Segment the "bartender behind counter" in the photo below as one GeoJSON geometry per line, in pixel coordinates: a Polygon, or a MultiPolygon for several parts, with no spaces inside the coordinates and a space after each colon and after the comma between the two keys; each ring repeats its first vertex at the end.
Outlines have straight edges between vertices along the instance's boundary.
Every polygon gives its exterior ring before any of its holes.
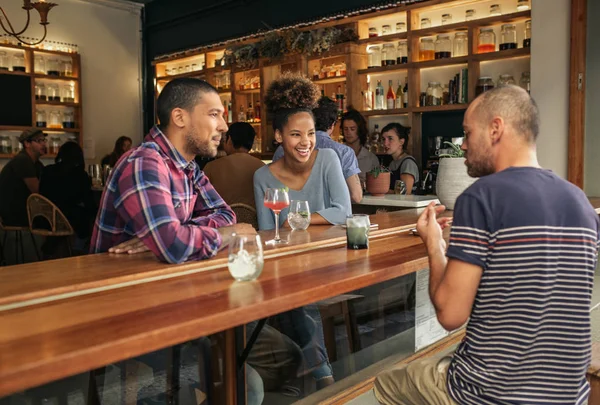
{"type": "Polygon", "coordinates": [[[419,169],[415,159],[407,153],[405,149],[408,142],[408,136],[410,128],[405,127],[398,123],[390,123],[383,128],[382,133],[383,141],[386,154],[392,156],[393,160],[389,166],[391,172],[390,181],[390,193],[394,192],[396,181],[402,180],[406,186],[406,194],[409,195],[415,191],[419,183],[419,169]]]}

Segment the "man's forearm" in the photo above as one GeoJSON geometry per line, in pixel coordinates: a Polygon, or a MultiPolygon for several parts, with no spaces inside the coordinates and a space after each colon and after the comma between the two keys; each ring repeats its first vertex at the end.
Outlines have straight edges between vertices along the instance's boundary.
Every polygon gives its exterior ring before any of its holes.
{"type": "Polygon", "coordinates": [[[427,247],[428,252],[430,269],[429,292],[430,298],[437,310],[438,305],[435,300],[436,294],[439,287],[440,286],[445,274],[447,263],[447,259],[445,255],[445,248],[443,243],[439,243],[427,247]]]}

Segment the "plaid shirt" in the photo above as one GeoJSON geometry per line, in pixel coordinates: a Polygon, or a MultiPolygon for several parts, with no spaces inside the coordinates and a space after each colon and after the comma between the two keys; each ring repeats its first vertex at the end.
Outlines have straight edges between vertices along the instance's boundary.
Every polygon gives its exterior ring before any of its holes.
{"type": "Polygon", "coordinates": [[[231,225],[236,222],[235,214],[219,195],[194,161],[187,162],[158,128],[154,126],[142,145],[125,154],[116,165],[102,196],[99,213],[96,219],[90,247],[91,253],[106,252],[111,247],[137,236],[160,260],[172,263],[208,258],[215,255],[222,243],[221,236],[215,228],[231,225]]]}

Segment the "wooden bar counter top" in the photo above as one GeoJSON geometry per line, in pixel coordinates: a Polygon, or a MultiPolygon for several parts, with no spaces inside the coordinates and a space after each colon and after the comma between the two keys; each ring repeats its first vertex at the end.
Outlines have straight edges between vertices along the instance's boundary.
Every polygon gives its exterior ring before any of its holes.
{"type": "MultiPolygon", "coordinates": [[[[422,208],[371,216],[371,221],[380,227],[371,233],[369,250],[346,250],[345,229],[339,226],[312,226],[307,231],[291,233],[288,246],[266,246],[264,271],[255,282],[235,282],[227,271],[227,251],[222,251],[213,259],[176,265],[161,264],[151,254],[127,255],[99,254],[0,268],[0,397],[129,358],[245,324],[249,322],[407,274],[427,267],[427,256],[421,240],[410,233],[422,208]]],[[[600,213],[600,198],[592,198],[591,203],[600,213]]],[[[272,239],[273,232],[260,232],[263,240],[272,239]]],[[[290,231],[281,234],[285,238],[290,231]]]]}

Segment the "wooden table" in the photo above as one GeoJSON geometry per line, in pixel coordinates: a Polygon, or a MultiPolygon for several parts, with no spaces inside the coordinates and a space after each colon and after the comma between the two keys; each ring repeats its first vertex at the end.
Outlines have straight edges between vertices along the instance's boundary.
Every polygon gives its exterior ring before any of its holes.
{"type": "MultiPolygon", "coordinates": [[[[0,397],[146,353],[225,330],[337,295],[395,278],[427,267],[426,252],[419,238],[408,234],[421,210],[407,210],[372,216],[371,221],[379,225],[379,229],[372,232],[370,250],[348,251],[345,246],[345,231],[339,226],[315,226],[304,232],[292,232],[289,245],[265,248],[265,267],[260,278],[254,282],[236,283],[228,273],[224,251],[211,260],[174,265],[161,264],[150,253],[131,256],[100,254],[0,268],[0,397]]],[[[272,238],[273,232],[260,232],[264,240],[272,238]]],[[[600,207],[600,199],[592,199],[593,206],[600,207]]]]}

